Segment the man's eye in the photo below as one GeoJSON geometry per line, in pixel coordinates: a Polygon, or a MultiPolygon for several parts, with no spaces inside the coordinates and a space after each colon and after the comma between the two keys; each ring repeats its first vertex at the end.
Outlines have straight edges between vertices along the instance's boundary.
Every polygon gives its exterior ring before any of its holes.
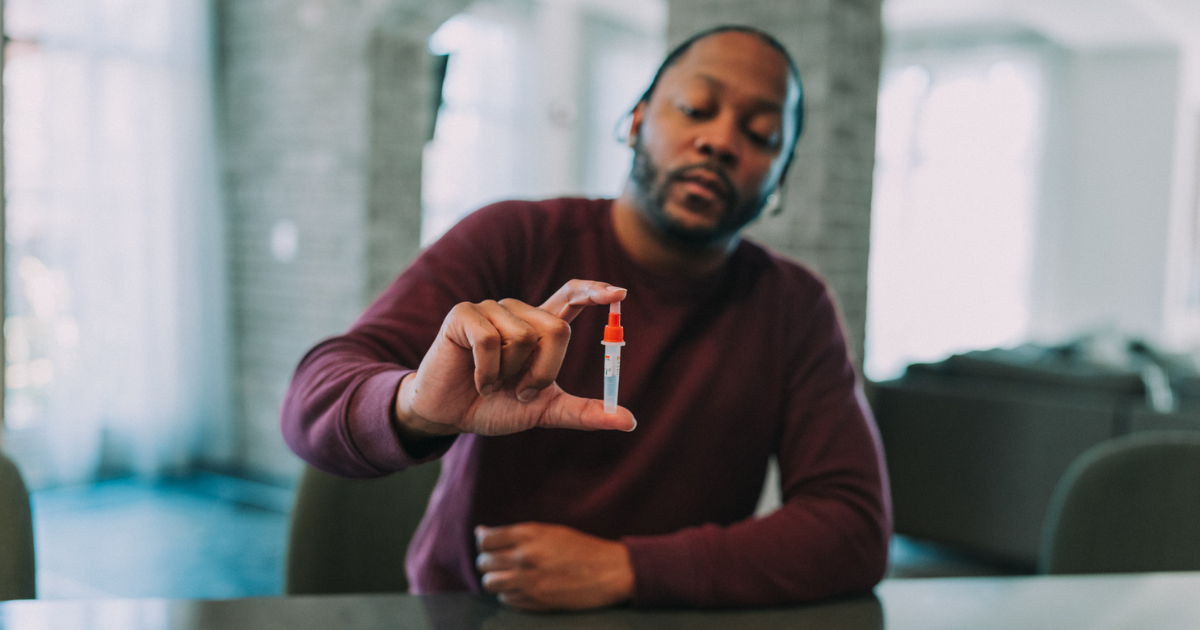
{"type": "Polygon", "coordinates": [[[747,136],[753,144],[765,148],[775,148],[779,143],[780,134],[777,131],[766,134],[757,133],[753,131],[747,131],[747,136]]]}
{"type": "Polygon", "coordinates": [[[680,104],[679,108],[684,115],[693,118],[700,118],[705,116],[706,112],[701,108],[693,107],[686,104],[680,104]]]}

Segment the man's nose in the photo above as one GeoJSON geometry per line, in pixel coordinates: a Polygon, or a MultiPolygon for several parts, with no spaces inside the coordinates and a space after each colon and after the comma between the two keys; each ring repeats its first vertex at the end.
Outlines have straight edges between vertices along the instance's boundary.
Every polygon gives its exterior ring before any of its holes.
{"type": "Polygon", "coordinates": [[[701,128],[697,134],[695,143],[697,151],[706,157],[714,160],[726,167],[732,167],[736,165],[741,153],[741,139],[738,133],[736,122],[723,117],[716,117],[701,128]]]}

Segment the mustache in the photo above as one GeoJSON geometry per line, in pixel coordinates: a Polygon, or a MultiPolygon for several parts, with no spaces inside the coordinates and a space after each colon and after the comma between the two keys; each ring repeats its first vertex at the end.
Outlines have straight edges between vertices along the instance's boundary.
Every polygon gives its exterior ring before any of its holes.
{"type": "Polygon", "coordinates": [[[731,179],[722,166],[709,162],[702,162],[676,168],[666,173],[665,182],[671,183],[685,180],[696,171],[703,171],[719,180],[723,190],[719,191],[719,195],[724,198],[726,202],[735,203],[737,199],[736,190],[731,179]]]}

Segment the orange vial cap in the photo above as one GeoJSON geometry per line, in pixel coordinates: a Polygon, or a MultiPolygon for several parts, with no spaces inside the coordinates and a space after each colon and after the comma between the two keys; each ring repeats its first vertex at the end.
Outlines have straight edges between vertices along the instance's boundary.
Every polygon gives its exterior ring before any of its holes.
{"type": "Polygon", "coordinates": [[[621,316],[619,312],[610,312],[608,315],[608,323],[604,330],[604,343],[623,343],[623,329],[620,323],[621,316]]]}

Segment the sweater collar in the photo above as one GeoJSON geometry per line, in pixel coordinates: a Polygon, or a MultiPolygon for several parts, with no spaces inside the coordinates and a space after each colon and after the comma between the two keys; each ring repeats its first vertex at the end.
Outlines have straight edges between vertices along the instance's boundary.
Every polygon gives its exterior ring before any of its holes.
{"type": "Polygon", "coordinates": [[[720,290],[733,275],[742,258],[746,243],[741,241],[721,267],[711,273],[696,279],[680,278],[651,269],[637,262],[624,248],[617,237],[613,221],[613,200],[605,199],[602,206],[603,217],[601,233],[604,248],[613,252],[621,272],[621,276],[635,281],[640,289],[652,291],[658,299],[675,300],[694,300],[707,298],[720,290]]]}

